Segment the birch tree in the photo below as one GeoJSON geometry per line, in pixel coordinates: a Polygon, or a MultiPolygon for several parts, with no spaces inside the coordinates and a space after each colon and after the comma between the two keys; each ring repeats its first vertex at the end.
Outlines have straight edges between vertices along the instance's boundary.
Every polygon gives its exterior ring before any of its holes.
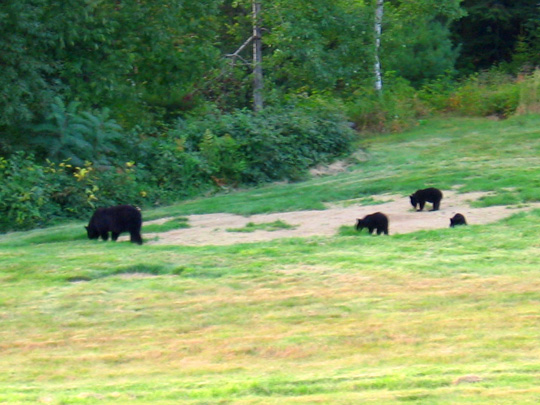
{"type": "Polygon", "coordinates": [[[376,0],[375,19],[374,29],[375,37],[375,61],[374,65],[375,83],[375,89],[377,93],[382,94],[382,79],[380,57],[380,49],[382,29],[382,25],[384,6],[384,0],[376,0]]]}
{"type": "Polygon", "coordinates": [[[262,59],[262,39],[260,21],[261,4],[258,0],[253,0],[252,4],[253,26],[253,95],[254,111],[261,111],[263,108],[263,90],[264,84],[263,80],[262,59]]]}

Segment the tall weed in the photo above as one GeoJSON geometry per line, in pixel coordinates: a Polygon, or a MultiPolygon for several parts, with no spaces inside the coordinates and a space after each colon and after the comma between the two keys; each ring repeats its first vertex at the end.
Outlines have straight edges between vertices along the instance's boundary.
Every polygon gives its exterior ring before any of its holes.
{"type": "Polygon", "coordinates": [[[530,114],[534,113],[536,114],[540,113],[540,69],[536,69],[531,76],[522,78],[519,84],[520,93],[519,94],[519,104],[517,108],[517,114],[530,114]]]}

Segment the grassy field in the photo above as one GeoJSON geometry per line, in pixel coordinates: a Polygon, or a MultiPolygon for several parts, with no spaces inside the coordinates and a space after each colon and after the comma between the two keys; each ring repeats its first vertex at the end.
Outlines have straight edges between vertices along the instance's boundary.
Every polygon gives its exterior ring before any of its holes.
{"type": "MultiPolygon", "coordinates": [[[[86,240],[82,223],[0,236],[0,403],[93,404],[121,403],[266,404],[303,403],[537,404],[540,400],[540,209],[493,224],[379,237],[344,230],[331,238],[288,239],[264,243],[197,247],[106,243],[86,240]]],[[[540,117],[521,117],[501,122],[453,119],[430,121],[407,133],[363,140],[361,157],[344,173],[294,184],[281,184],[208,198],[145,212],[145,219],[213,212],[253,213],[322,208],[324,203],[358,199],[369,203],[369,195],[389,192],[406,194],[417,188],[432,185],[464,191],[494,191],[494,195],[479,202],[483,205],[540,202],[540,117]]]]}

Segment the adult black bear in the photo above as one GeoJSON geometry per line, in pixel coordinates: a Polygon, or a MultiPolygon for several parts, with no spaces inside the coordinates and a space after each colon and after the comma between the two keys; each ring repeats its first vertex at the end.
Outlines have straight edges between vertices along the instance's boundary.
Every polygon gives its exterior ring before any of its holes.
{"type": "Polygon", "coordinates": [[[416,211],[422,211],[426,202],[429,202],[433,204],[433,207],[431,211],[435,211],[439,209],[441,200],[442,200],[443,196],[442,192],[436,188],[425,188],[427,189],[417,190],[414,194],[410,195],[410,200],[413,207],[416,208],[418,204],[420,208],[416,211]]]}
{"type": "Polygon", "coordinates": [[[389,221],[386,215],[380,212],[378,212],[366,216],[362,219],[357,219],[356,230],[361,230],[364,228],[368,228],[370,234],[372,234],[373,230],[376,230],[378,236],[382,233],[388,235],[388,225],[389,221]]]}
{"type": "Polygon", "coordinates": [[[465,218],[462,214],[458,213],[457,212],[450,220],[450,227],[453,227],[457,225],[467,225],[466,219],[465,218]]]}
{"type": "Polygon", "coordinates": [[[94,213],[86,229],[87,233],[89,239],[97,239],[101,236],[104,241],[108,240],[109,232],[111,232],[112,241],[116,241],[119,235],[124,232],[129,232],[131,242],[139,244],[143,243],[141,234],[142,216],[138,209],[129,205],[121,205],[105,208],[98,208],[94,213]]]}

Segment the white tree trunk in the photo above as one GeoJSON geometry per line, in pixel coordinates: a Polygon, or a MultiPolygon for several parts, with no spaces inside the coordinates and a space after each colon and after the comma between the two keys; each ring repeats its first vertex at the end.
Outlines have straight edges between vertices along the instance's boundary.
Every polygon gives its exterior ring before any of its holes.
{"type": "Polygon", "coordinates": [[[254,74],[253,83],[253,93],[254,111],[261,111],[263,108],[263,81],[262,58],[262,39],[261,28],[259,23],[259,19],[261,8],[261,3],[256,0],[252,0],[253,16],[253,76],[254,74]]]}
{"type": "Polygon", "coordinates": [[[375,61],[374,65],[375,83],[375,90],[380,94],[382,94],[382,79],[380,57],[380,50],[382,27],[384,0],[376,0],[375,21],[374,27],[375,35],[375,61]]]}

